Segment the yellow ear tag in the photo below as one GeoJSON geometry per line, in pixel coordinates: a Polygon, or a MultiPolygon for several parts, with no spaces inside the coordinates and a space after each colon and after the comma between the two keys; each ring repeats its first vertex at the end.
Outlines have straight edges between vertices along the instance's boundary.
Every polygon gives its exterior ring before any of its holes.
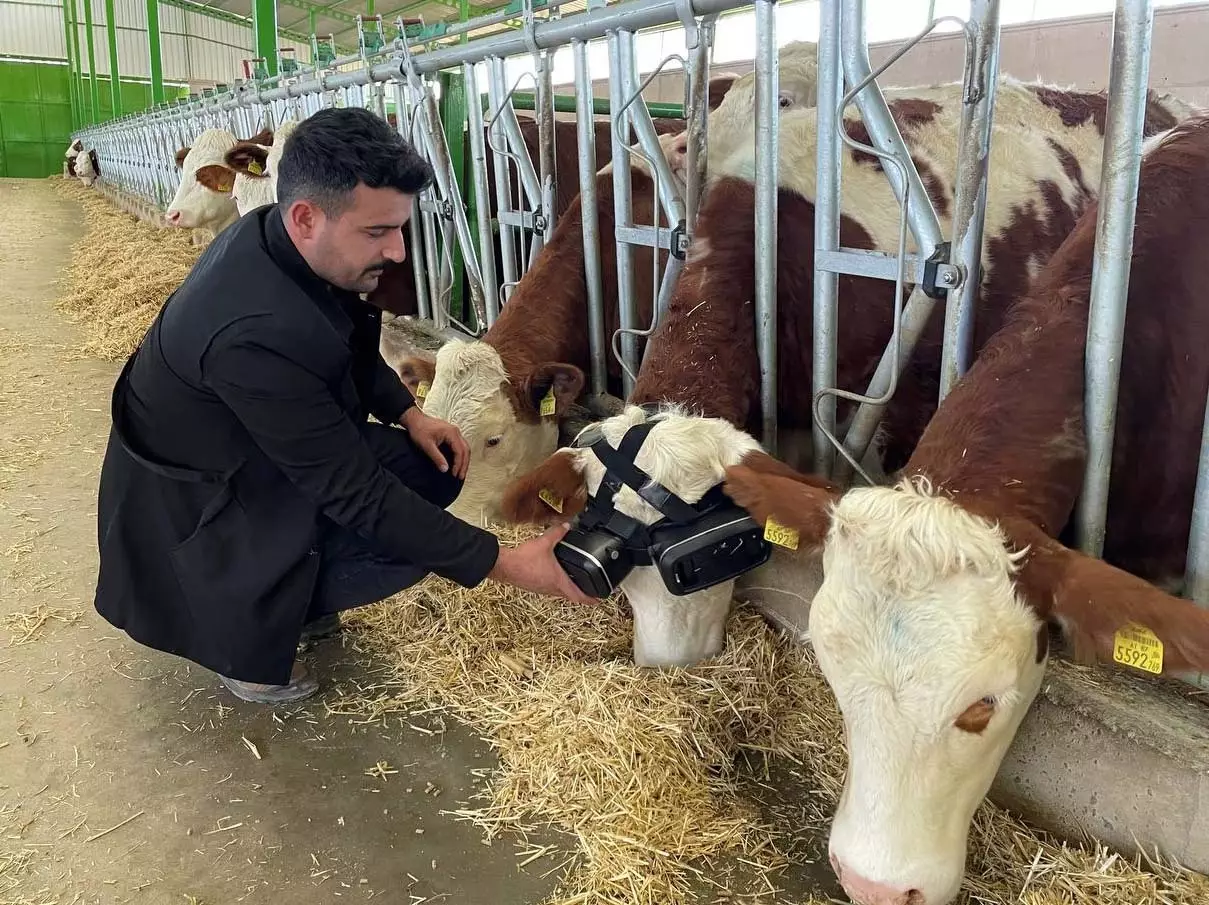
{"type": "Polygon", "coordinates": [[[1162,673],[1164,644],[1149,628],[1131,622],[1117,631],[1114,636],[1113,658],[1115,662],[1139,669],[1157,675],[1162,673]]]}
{"type": "Polygon", "coordinates": [[[247,167],[249,173],[259,176],[264,172],[263,168],[257,161],[250,161],[247,167]]]}
{"type": "Polygon", "coordinates": [[[538,495],[540,500],[547,504],[551,508],[559,514],[563,513],[563,498],[558,496],[548,489],[543,488],[538,495]]]}
{"type": "Polygon", "coordinates": [[[540,415],[544,417],[555,415],[555,398],[552,386],[541,400],[540,407],[540,415]]]}
{"type": "Polygon", "coordinates": [[[422,409],[423,402],[428,394],[430,387],[430,383],[426,381],[420,381],[416,387],[415,398],[422,409]]]}
{"type": "Polygon", "coordinates": [[[764,539],[775,545],[794,550],[798,549],[799,537],[799,532],[795,529],[781,525],[770,517],[765,524],[764,539]]]}

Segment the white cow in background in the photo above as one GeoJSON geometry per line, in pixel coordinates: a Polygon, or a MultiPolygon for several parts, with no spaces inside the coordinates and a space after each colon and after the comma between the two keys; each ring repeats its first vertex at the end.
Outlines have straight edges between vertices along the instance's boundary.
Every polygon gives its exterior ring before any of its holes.
{"type": "Polygon", "coordinates": [[[87,186],[92,186],[100,175],[99,162],[95,150],[80,151],[76,155],[74,159],[75,175],[87,186]]]}
{"type": "MultiPolygon", "coordinates": [[[[634,616],[633,659],[638,666],[663,667],[691,665],[721,652],[725,643],[725,626],[735,588],[733,579],[684,597],[670,594],[655,566],[636,566],[620,584],[634,616]]],[[[656,423],[638,451],[633,464],[691,505],[723,481],[727,468],[740,462],[752,468],[769,459],[755,439],[722,419],[693,417],[676,407],[667,406],[650,416],[656,423]]],[[[502,508],[505,520],[516,523],[543,524],[571,518],[586,506],[588,498],[596,494],[606,470],[591,448],[570,447],[558,450],[535,470],[515,480],[505,490],[502,508]],[[562,512],[557,512],[541,498],[551,494],[562,499],[562,512]]],[[[627,406],[623,413],[589,426],[584,432],[597,432],[616,449],[628,430],[648,419],[647,411],[637,406],[627,406]]],[[[649,526],[663,517],[626,485],[613,499],[616,510],[649,526]]]]}
{"type": "MultiPolygon", "coordinates": [[[[192,146],[179,149],[176,155],[176,163],[181,172],[181,181],[165,216],[166,225],[175,228],[203,230],[216,234],[238,219],[239,213],[233,197],[236,173],[225,162],[226,155],[239,141],[233,133],[225,129],[207,129],[200,134],[192,146]]],[[[253,142],[265,141],[272,133],[266,130],[249,140],[253,142]]]]}

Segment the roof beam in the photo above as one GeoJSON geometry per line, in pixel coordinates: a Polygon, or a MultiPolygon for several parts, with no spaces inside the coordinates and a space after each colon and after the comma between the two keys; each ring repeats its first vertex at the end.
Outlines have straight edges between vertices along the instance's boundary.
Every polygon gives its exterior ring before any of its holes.
{"type": "MultiPolygon", "coordinates": [[[[242,26],[252,29],[252,21],[250,17],[245,17],[229,11],[203,5],[192,0],[159,0],[162,4],[214,19],[242,26]]],[[[294,40],[309,44],[309,36],[290,29],[279,29],[281,34],[294,40]]]]}

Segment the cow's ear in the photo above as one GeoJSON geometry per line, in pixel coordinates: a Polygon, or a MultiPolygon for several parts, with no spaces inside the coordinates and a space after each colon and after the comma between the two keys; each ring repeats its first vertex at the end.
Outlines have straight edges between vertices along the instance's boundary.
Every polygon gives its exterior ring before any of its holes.
{"type": "Polygon", "coordinates": [[[505,488],[501,508],[502,517],[507,522],[517,524],[549,525],[555,522],[569,520],[583,510],[587,502],[587,489],[576,450],[559,450],[532,471],[514,480],[505,488]]]}
{"type": "Polygon", "coordinates": [[[839,496],[839,491],[827,482],[798,473],[778,462],[776,468],[770,467],[771,457],[758,453],[748,455],[742,464],[726,469],[724,488],[726,494],[760,523],[766,525],[771,521],[797,533],[796,548],[811,550],[821,548],[830,527],[832,506],[839,496]]]}
{"type": "Polygon", "coordinates": [[[399,362],[396,369],[403,383],[415,399],[420,400],[424,398],[435,377],[435,359],[424,355],[412,355],[399,362]]]}
{"type": "Polygon", "coordinates": [[[552,416],[557,418],[562,417],[579,396],[585,381],[584,373],[576,366],[563,363],[548,363],[538,366],[523,382],[519,394],[523,405],[531,409],[530,414],[540,417],[552,416]]]}
{"type": "Polygon", "coordinates": [[[711,77],[708,84],[708,107],[711,112],[719,106],[739,75],[735,73],[725,72],[711,77]]]}
{"type": "Polygon", "coordinates": [[[88,152],[91,165],[95,175],[100,175],[99,159],[94,148],[88,152]]]}
{"type": "Polygon", "coordinates": [[[198,168],[196,175],[197,182],[207,188],[219,193],[228,194],[232,192],[234,186],[235,172],[224,165],[212,164],[198,168]]]}
{"type": "Polygon", "coordinates": [[[237,173],[242,173],[253,178],[267,178],[267,162],[268,152],[267,148],[252,142],[239,142],[225,154],[224,162],[227,167],[237,173]]]}
{"type": "Polygon", "coordinates": [[[184,161],[191,149],[190,147],[184,147],[177,150],[175,158],[177,169],[183,168],[184,161]]]}
{"type": "Polygon", "coordinates": [[[1015,581],[1020,593],[1042,614],[1058,624],[1072,645],[1076,659],[1083,662],[1123,660],[1142,669],[1159,666],[1164,673],[1209,672],[1209,611],[1187,600],[1169,595],[1146,581],[1103,562],[1063,546],[1032,525],[1018,520],[1003,525],[1014,547],[1025,552],[1015,581]]]}
{"type": "Polygon", "coordinates": [[[274,131],[270,128],[266,127],[246,141],[250,143],[265,146],[272,146],[274,139],[274,131]]]}

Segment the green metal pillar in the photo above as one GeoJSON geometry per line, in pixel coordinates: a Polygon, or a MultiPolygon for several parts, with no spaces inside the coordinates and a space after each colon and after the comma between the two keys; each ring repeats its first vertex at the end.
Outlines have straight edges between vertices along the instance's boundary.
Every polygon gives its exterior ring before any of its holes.
{"type": "Polygon", "coordinates": [[[158,0],[147,0],[146,4],[147,12],[147,30],[152,90],[152,105],[162,104],[165,100],[161,51],[161,41],[158,12],[159,8],[158,0]]]}
{"type": "Polygon", "coordinates": [[[317,13],[316,8],[312,7],[308,13],[308,20],[309,34],[315,35],[317,31],[317,13]]]}
{"type": "Polygon", "coordinates": [[[376,14],[375,11],[375,0],[366,0],[367,17],[372,17],[376,14]]]}
{"type": "Polygon", "coordinates": [[[73,75],[73,82],[75,83],[79,110],[79,122],[84,123],[88,121],[85,99],[82,71],[82,60],[79,39],[79,18],[76,4],[77,0],[70,0],[72,24],[72,39],[74,52],[75,68],[73,75]]]}
{"type": "Polygon", "coordinates": [[[112,107],[112,116],[117,117],[122,115],[119,63],[116,37],[115,8],[114,0],[105,0],[105,8],[112,107]]]}
{"type": "Polygon", "coordinates": [[[269,76],[276,76],[278,71],[277,13],[275,0],[254,0],[252,12],[255,50],[255,56],[265,59],[265,66],[269,76]]]}
{"type": "Polygon", "coordinates": [[[92,0],[84,0],[84,13],[86,33],[86,42],[89,71],[90,100],[92,121],[97,122],[100,118],[99,87],[97,82],[94,49],[94,31],[92,17],[92,0]]]}
{"type": "Polygon", "coordinates": [[[75,80],[75,59],[72,46],[72,34],[74,30],[74,17],[69,0],[63,0],[62,4],[63,12],[65,47],[65,57],[68,67],[68,76],[69,96],[71,108],[72,128],[76,128],[80,122],[77,87],[75,80]]]}

